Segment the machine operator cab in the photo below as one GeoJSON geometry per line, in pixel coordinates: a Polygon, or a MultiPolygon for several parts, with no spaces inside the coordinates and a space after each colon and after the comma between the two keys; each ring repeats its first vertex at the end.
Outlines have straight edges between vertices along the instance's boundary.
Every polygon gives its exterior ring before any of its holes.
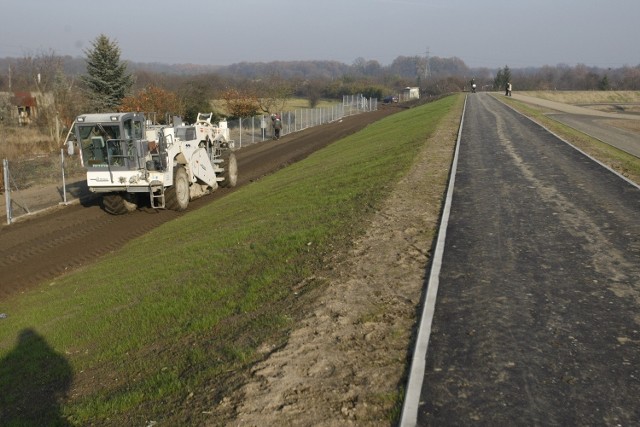
{"type": "Polygon", "coordinates": [[[77,117],[75,125],[75,138],[81,154],[83,166],[89,169],[94,168],[102,168],[132,170],[140,168],[139,159],[143,157],[148,149],[144,136],[144,115],[137,113],[107,113],[103,114],[86,114],[77,117]]]}

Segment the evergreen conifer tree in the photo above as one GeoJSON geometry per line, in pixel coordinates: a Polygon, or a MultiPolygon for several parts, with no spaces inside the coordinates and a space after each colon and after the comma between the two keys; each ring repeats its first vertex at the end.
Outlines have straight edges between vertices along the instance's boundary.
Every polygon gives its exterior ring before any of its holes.
{"type": "Polygon", "coordinates": [[[496,76],[494,80],[494,89],[499,90],[505,90],[506,84],[510,82],[512,77],[510,68],[506,64],[503,69],[499,69],[496,76]]]}
{"type": "Polygon", "coordinates": [[[90,101],[93,109],[98,112],[112,111],[116,110],[133,85],[133,76],[127,72],[126,64],[120,61],[120,50],[116,43],[111,41],[106,35],[101,34],[92,42],[92,49],[86,51],[87,74],[81,77],[88,90],[90,101]]]}

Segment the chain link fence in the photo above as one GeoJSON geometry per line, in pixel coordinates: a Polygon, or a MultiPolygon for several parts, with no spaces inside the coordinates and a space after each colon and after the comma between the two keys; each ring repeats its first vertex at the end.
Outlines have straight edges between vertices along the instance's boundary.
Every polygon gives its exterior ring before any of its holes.
{"type": "MultiPolygon", "coordinates": [[[[21,160],[3,159],[0,190],[3,194],[0,198],[0,211],[6,214],[6,223],[10,224],[19,218],[35,214],[45,209],[62,204],[67,204],[91,196],[86,184],[86,174],[78,155],[69,155],[65,149],[60,152],[21,160]]],[[[369,99],[359,95],[343,96],[343,102],[332,106],[312,109],[299,109],[279,113],[282,125],[281,137],[306,129],[340,120],[348,116],[370,111],[375,111],[378,107],[377,99],[369,99]]],[[[274,134],[271,118],[267,114],[241,119],[228,121],[230,139],[234,141],[234,149],[272,139],[274,134]]]]}
{"type": "MultiPolygon", "coordinates": [[[[281,136],[304,130],[312,127],[337,121],[345,117],[359,113],[378,110],[378,100],[367,98],[361,95],[343,96],[343,103],[331,106],[318,108],[298,109],[291,111],[278,112],[282,125],[281,136]]],[[[274,131],[269,114],[227,121],[230,137],[235,143],[236,148],[264,141],[274,137],[274,131]]]]}
{"type": "Polygon", "coordinates": [[[65,151],[26,159],[16,160],[2,159],[2,183],[0,203],[0,209],[5,212],[7,225],[11,223],[22,216],[35,214],[47,208],[61,204],[66,204],[73,200],[78,200],[88,193],[85,180],[85,171],[81,164],[78,156],[69,156],[65,151]]]}

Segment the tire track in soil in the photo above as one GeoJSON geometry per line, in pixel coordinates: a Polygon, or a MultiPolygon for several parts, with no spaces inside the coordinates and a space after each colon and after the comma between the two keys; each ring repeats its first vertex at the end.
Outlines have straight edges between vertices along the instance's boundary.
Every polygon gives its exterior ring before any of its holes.
{"type": "Polygon", "coordinates": [[[57,247],[63,246],[69,242],[87,235],[112,223],[113,219],[108,219],[104,222],[91,222],[86,220],[81,223],[77,232],[70,234],[70,227],[65,227],[60,230],[54,230],[31,239],[22,241],[16,246],[0,251],[0,266],[8,266],[17,263],[24,262],[39,255],[44,254],[57,247]],[[42,240],[45,243],[33,245],[38,241],[42,240]]]}

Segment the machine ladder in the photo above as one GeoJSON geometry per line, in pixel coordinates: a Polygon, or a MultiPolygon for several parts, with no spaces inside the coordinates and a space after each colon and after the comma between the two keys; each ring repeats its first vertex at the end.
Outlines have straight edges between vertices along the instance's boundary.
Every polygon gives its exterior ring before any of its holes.
{"type": "Polygon", "coordinates": [[[162,182],[158,181],[152,181],[149,185],[150,203],[152,208],[159,209],[165,209],[165,188],[162,182]]]}

